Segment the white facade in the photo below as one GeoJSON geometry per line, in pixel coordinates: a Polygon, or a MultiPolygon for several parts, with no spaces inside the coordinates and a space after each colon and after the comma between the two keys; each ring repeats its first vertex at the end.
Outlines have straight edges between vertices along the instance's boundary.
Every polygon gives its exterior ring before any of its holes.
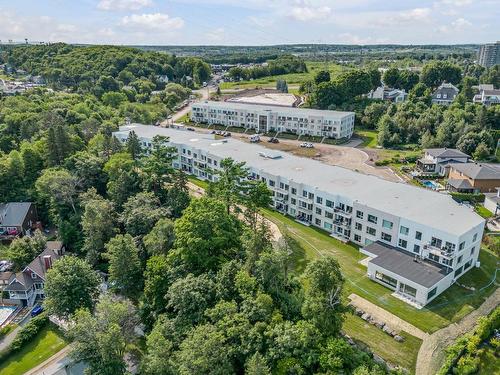
{"type": "MultiPolygon", "coordinates": [[[[133,124],[121,127],[114,135],[124,143],[132,129],[145,146],[150,145],[153,137],[158,134],[170,137],[170,143],[178,149],[178,157],[173,166],[201,179],[213,180],[208,170],[218,169],[222,159],[229,157],[246,164],[249,169],[249,178],[264,181],[272,192],[274,208],[295,218],[304,224],[319,227],[342,241],[351,241],[361,247],[380,241],[421,259],[426,259],[441,267],[447,267],[454,272],[445,286],[440,286],[433,298],[444,290],[464,272],[464,265],[468,264],[467,269],[476,262],[484,228],[484,220],[472,210],[455,202],[451,197],[407,184],[392,182],[339,167],[327,165],[317,161],[267,149],[263,147],[232,139],[216,140],[213,136],[185,131],[133,124]]],[[[413,302],[424,306],[429,300],[422,298],[423,292],[413,302]]]]}
{"type": "Polygon", "coordinates": [[[257,133],[280,132],[334,138],[349,138],[353,135],[355,114],[351,112],[342,112],[336,111],[268,106],[228,102],[220,102],[207,101],[192,104],[191,120],[195,122],[228,126],[240,127],[252,130],[257,133]]]}

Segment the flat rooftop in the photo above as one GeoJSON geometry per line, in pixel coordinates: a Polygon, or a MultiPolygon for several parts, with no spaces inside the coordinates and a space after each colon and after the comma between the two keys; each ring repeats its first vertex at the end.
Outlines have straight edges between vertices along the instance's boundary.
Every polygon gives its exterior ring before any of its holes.
{"type": "Polygon", "coordinates": [[[415,261],[415,255],[392,246],[391,246],[378,241],[364,247],[363,250],[376,256],[369,261],[369,262],[389,271],[425,287],[429,289],[452,271],[447,271],[446,267],[441,267],[428,261],[422,260],[415,261]]]}
{"type": "Polygon", "coordinates": [[[201,106],[205,106],[207,105],[213,108],[238,110],[259,111],[267,111],[284,113],[288,113],[291,115],[302,115],[306,114],[312,116],[324,117],[325,116],[336,117],[341,118],[350,115],[354,115],[354,112],[350,112],[326,110],[311,109],[307,108],[283,107],[268,105],[252,104],[231,102],[227,101],[223,102],[211,101],[204,101],[202,102],[194,103],[192,107],[201,106]]]}
{"type": "Polygon", "coordinates": [[[276,106],[293,107],[296,102],[298,98],[294,94],[284,93],[261,93],[263,94],[244,96],[237,96],[226,100],[226,102],[251,104],[268,105],[276,106]]]}
{"type": "Polygon", "coordinates": [[[345,196],[361,204],[429,226],[453,235],[460,235],[474,227],[484,223],[484,219],[475,213],[472,209],[457,203],[450,196],[408,184],[388,181],[375,176],[363,174],[343,167],[328,165],[312,159],[300,157],[284,152],[271,150],[262,146],[233,139],[216,140],[213,135],[169,128],[162,128],[149,125],[132,124],[120,127],[120,132],[126,134],[132,129],[139,137],[150,138],[156,135],[168,136],[173,144],[184,144],[208,151],[214,155],[223,158],[231,157],[236,160],[246,162],[247,166],[314,187],[322,191],[345,196]],[[259,153],[271,153],[279,158],[268,158],[260,156],[259,153]]]}

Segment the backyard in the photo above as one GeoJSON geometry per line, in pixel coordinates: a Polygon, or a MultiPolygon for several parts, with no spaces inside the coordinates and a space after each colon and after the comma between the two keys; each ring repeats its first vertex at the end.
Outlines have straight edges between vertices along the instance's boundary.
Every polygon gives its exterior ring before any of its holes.
{"type": "Polygon", "coordinates": [[[39,332],[34,339],[25,346],[19,351],[7,357],[0,365],[0,374],[5,375],[15,375],[22,374],[43,362],[58,352],[67,345],[67,342],[57,327],[51,323],[50,323],[39,332]]]}

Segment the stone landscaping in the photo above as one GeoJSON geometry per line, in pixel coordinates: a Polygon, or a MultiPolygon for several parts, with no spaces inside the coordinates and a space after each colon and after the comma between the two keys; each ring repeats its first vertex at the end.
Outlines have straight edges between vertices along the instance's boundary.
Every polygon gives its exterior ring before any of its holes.
{"type": "Polygon", "coordinates": [[[376,319],[362,309],[355,307],[355,314],[365,321],[373,325],[382,330],[387,334],[392,337],[398,342],[404,342],[404,337],[398,334],[399,333],[384,322],[376,319]]]}

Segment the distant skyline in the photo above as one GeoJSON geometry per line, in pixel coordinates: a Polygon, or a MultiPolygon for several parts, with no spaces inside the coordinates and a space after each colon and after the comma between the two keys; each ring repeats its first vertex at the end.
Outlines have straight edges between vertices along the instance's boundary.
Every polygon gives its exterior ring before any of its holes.
{"type": "Polygon", "coordinates": [[[500,19],[500,0],[407,0],[399,1],[361,0],[336,1],[328,0],[150,0],[0,0],[0,40],[5,43],[10,39],[17,41],[22,40],[96,44],[161,45],[261,45],[307,43],[342,44],[446,44],[490,43],[500,39],[499,29],[500,19]]]}

